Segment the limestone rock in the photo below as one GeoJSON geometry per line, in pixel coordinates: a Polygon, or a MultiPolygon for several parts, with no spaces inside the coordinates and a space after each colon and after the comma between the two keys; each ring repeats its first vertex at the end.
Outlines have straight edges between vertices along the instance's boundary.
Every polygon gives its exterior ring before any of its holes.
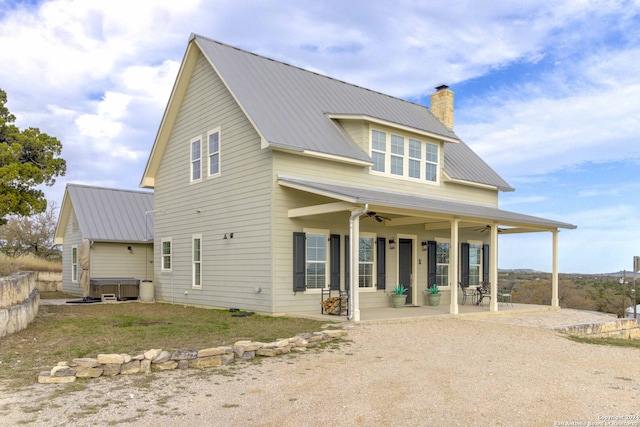
{"type": "Polygon", "coordinates": [[[168,361],[171,360],[171,354],[167,351],[162,350],[156,358],[152,359],[152,363],[154,364],[163,363],[168,361]]]}
{"type": "Polygon", "coordinates": [[[176,350],[171,357],[172,360],[187,360],[196,359],[198,356],[198,351],[194,350],[176,350]]]}
{"type": "Polygon", "coordinates": [[[103,364],[103,375],[106,376],[114,376],[119,374],[122,365],[118,363],[110,363],[106,364],[103,364]]]}
{"type": "Polygon", "coordinates": [[[146,351],[144,354],[145,359],[152,360],[154,360],[162,351],[162,349],[153,349],[146,351]]]}
{"type": "Polygon", "coordinates": [[[123,364],[127,364],[127,363],[131,362],[132,358],[129,354],[122,354],[123,360],[123,364]]]}
{"type": "Polygon", "coordinates": [[[54,367],[53,367],[50,373],[51,377],[56,377],[75,376],[76,374],[76,370],[67,366],[56,366],[54,367]]]}
{"type": "Polygon", "coordinates": [[[73,359],[72,363],[76,366],[78,367],[91,368],[99,367],[101,365],[100,364],[96,358],[75,358],[77,359],[73,359]]]}
{"type": "Polygon", "coordinates": [[[233,350],[229,347],[216,347],[214,348],[203,349],[197,352],[197,357],[200,358],[225,354],[233,350]]]}
{"type": "Polygon", "coordinates": [[[211,367],[215,367],[223,365],[222,359],[223,355],[218,355],[214,356],[201,357],[189,361],[189,366],[192,368],[201,369],[211,367]]]}
{"type": "Polygon", "coordinates": [[[273,357],[277,355],[275,348],[263,348],[256,351],[256,356],[271,357],[273,357]]]}
{"type": "Polygon", "coordinates": [[[57,384],[74,382],[76,380],[76,376],[65,376],[55,377],[50,375],[50,372],[45,371],[39,373],[38,379],[38,383],[45,384],[57,384]]]}
{"type": "Polygon", "coordinates": [[[189,368],[189,361],[194,359],[183,359],[177,361],[177,369],[185,369],[189,368]]]}
{"type": "Polygon", "coordinates": [[[95,378],[99,377],[103,374],[103,370],[104,370],[101,366],[93,367],[81,366],[76,367],[76,377],[81,378],[95,378]]]}
{"type": "Polygon", "coordinates": [[[140,361],[136,360],[132,360],[127,363],[125,363],[121,366],[120,370],[120,374],[124,375],[131,374],[136,374],[140,372],[140,361]]]}
{"type": "Polygon", "coordinates": [[[231,354],[227,353],[229,354],[223,354],[221,357],[223,366],[224,365],[228,365],[234,362],[235,358],[234,354],[232,352],[231,354]]]}
{"type": "Polygon", "coordinates": [[[124,363],[124,357],[120,354],[99,354],[97,357],[98,362],[101,364],[120,364],[124,363]]]}
{"type": "Polygon", "coordinates": [[[153,370],[171,370],[176,369],[177,365],[178,367],[178,362],[177,362],[173,360],[169,360],[161,362],[156,363],[156,362],[152,363],[151,368],[153,370]]]}
{"type": "Polygon", "coordinates": [[[151,372],[151,360],[145,359],[144,359],[140,361],[140,372],[143,373],[147,374],[151,372]]]}

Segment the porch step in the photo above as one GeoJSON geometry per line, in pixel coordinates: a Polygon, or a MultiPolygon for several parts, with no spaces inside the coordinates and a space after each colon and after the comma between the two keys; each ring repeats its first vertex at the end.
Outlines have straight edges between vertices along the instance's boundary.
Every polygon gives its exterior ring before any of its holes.
{"type": "Polygon", "coordinates": [[[102,302],[106,302],[117,301],[116,295],[114,294],[101,294],[101,300],[102,302]]]}
{"type": "Polygon", "coordinates": [[[640,329],[635,319],[614,319],[601,322],[559,327],[554,329],[560,332],[575,336],[594,338],[610,338],[633,339],[640,338],[640,329]]]}

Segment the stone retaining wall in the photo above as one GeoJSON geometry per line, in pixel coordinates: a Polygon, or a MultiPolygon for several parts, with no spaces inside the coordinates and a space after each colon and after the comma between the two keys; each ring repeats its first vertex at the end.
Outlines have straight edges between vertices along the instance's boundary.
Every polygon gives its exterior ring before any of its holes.
{"type": "Polygon", "coordinates": [[[581,324],[558,328],[556,328],[557,331],[570,335],[588,338],[610,338],[633,339],[640,338],[640,328],[638,328],[638,322],[634,319],[622,319],[612,318],[610,321],[598,323],[581,324]]]}
{"type": "Polygon", "coordinates": [[[202,369],[212,367],[217,367],[230,364],[237,360],[247,360],[256,357],[271,357],[292,352],[303,352],[309,348],[346,336],[347,332],[343,330],[326,330],[319,332],[298,334],[294,337],[269,343],[249,341],[239,341],[231,346],[222,346],[199,350],[177,350],[172,352],[160,349],[151,349],[135,356],[124,354],[101,354],[94,358],[80,358],[74,359],[70,362],[60,362],[49,371],[41,372],[38,377],[38,382],[43,384],[72,382],[79,378],[93,378],[105,376],[125,375],[177,369],[202,369]]]}
{"type": "Polygon", "coordinates": [[[31,321],[37,316],[39,308],[39,293],[35,283],[35,273],[31,272],[20,272],[7,277],[0,277],[0,338],[9,335],[26,328],[31,321]]]}
{"type": "Polygon", "coordinates": [[[50,272],[40,271],[36,273],[36,286],[40,292],[56,292],[54,291],[62,292],[62,272],[50,272]]]}

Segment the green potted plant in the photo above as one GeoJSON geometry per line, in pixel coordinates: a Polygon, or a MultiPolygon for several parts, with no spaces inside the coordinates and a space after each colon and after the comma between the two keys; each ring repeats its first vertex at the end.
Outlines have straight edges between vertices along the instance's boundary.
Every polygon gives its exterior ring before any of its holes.
{"type": "Polygon", "coordinates": [[[438,306],[440,302],[440,296],[441,298],[440,290],[437,284],[432,284],[428,289],[428,301],[430,306],[438,306]]]}
{"type": "Polygon", "coordinates": [[[406,302],[407,294],[406,296],[407,288],[402,285],[403,284],[398,284],[393,290],[391,295],[392,297],[392,304],[394,308],[401,308],[405,306],[406,302]]]}

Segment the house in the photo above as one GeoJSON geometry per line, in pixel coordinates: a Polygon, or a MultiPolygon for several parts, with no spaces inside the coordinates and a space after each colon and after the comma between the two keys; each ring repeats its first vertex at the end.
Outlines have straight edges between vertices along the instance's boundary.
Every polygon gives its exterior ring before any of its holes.
{"type": "Polygon", "coordinates": [[[153,193],[146,191],[131,191],[72,184],[68,184],[65,191],[55,232],[54,243],[63,246],[63,291],[70,294],[95,297],[99,298],[101,292],[89,289],[89,282],[107,279],[123,279],[130,278],[139,281],[153,279],[153,218],[151,214],[153,209],[153,193]]]}
{"type": "MultiPolygon", "coordinates": [[[[489,280],[496,295],[498,233],[550,232],[554,265],[554,303],[557,307],[557,239],[559,228],[573,229],[574,225],[502,210],[498,206],[499,192],[514,190],[453,132],[453,92],[443,85],[431,97],[431,109],[229,46],[198,35],[191,36],[141,181],[141,187],[154,189],[155,300],[215,307],[233,307],[275,314],[320,310],[320,302],[329,291],[350,291],[351,318],[358,321],[360,308],[389,306],[389,291],[399,282],[409,288],[407,304],[424,305],[421,292],[436,282],[443,289],[452,314],[458,312],[458,283],[471,284],[489,280]]],[[[498,310],[493,300],[489,309],[498,310]]]]}

